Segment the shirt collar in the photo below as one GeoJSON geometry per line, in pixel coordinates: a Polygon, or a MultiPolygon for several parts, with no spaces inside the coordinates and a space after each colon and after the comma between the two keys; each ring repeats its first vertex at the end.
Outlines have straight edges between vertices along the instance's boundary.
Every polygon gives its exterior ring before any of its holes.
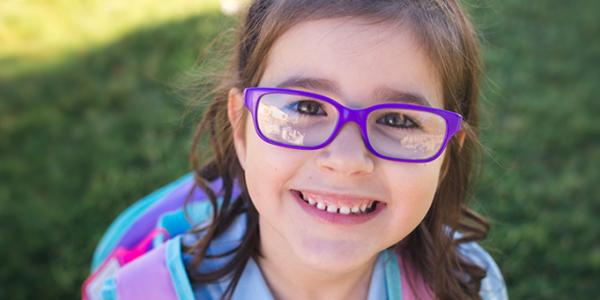
{"type": "MultiPolygon", "coordinates": [[[[257,299],[272,300],[274,299],[265,281],[261,271],[255,261],[251,258],[246,265],[233,295],[232,300],[246,300],[257,299]]],[[[379,254],[374,267],[370,282],[368,296],[368,300],[374,300],[387,299],[387,296],[385,284],[385,264],[383,252],[379,254]]]]}

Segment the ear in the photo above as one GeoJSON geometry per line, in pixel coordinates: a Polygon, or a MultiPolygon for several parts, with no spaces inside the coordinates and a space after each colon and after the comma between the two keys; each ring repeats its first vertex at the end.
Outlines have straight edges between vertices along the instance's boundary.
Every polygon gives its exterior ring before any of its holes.
{"type": "Polygon", "coordinates": [[[245,128],[245,125],[243,121],[244,103],[243,96],[239,89],[235,88],[229,89],[227,107],[228,117],[232,130],[232,136],[234,145],[238,159],[242,168],[245,169],[246,153],[245,128]]]}

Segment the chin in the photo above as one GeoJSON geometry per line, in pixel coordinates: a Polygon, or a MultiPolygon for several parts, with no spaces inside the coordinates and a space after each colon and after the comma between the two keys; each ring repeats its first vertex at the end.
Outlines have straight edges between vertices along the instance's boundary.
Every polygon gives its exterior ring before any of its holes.
{"type": "Polygon", "coordinates": [[[311,241],[305,241],[300,248],[296,252],[302,263],[311,268],[326,272],[341,273],[357,268],[369,262],[379,253],[366,247],[365,243],[359,243],[347,241],[333,241],[313,240],[311,241]]]}

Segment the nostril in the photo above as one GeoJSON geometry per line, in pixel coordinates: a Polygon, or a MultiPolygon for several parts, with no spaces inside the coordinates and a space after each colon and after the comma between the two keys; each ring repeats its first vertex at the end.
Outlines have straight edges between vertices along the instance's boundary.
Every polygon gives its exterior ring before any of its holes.
{"type": "MultiPolygon", "coordinates": [[[[340,173],[346,175],[363,175],[372,173],[374,169],[374,163],[373,158],[369,153],[357,152],[356,149],[327,149],[327,148],[319,154],[316,161],[319,167],[330,172],[340,173]]],[[[348,146],[352,148],[356,146],[348,146]]]]}

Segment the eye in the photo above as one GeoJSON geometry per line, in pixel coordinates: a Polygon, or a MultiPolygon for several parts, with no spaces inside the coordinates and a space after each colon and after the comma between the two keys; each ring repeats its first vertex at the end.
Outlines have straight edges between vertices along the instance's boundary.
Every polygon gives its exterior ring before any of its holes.
{"type": "Polygon", "coordinates": [[[396,113],[389,113],[378,119],[377,119],[376,123],[379,124],[402,129],[416,129],[420,128],[419,124],[418,124],[409,117],[404,114],[396,113]]]}
{"type": "Polygon", "coordinates": [[[293,109],[294,109],[301,114],[310,115],[323,115],[321,116],[327,115],[325,111],[323,110],[322,106],[319,102],[308,100],[302,100],[293,104],[293,109]]]}

